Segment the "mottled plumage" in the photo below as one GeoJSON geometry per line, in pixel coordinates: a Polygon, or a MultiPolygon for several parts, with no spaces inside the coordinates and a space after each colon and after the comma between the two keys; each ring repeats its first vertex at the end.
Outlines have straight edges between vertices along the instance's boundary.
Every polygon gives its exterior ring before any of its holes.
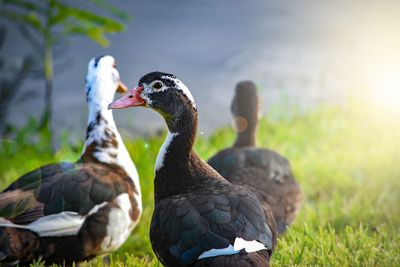
{"type": "MultiPolygon", "coordinates": [[[[129,197],[134,205],[134,194],[138,194],[132,181],[122,169],[102,164],[65,164],[61,163],[46,166],[25,175],[0,194],[0,217],[20,226],[25,226],[33,232],[32,238],[27,238],[31,241],[40,243],[35,251],[28,253],[29,247],[15,245],[12,255],[20,259],[21,263],[30,261],[44,254],[46,262],[68,262],[84,260],[106,252],[101,246],[101,242],[107,234],[106,230],[109,210],[116,205],[115,198],[124,193],[128,193],[129,197]],[[31,224],[48,215],[57,215],[63,212],[72,212],[68,221],[70,228],[61,228],[60,224],[55,225],[55,230],[49,227],[45,228],[31,224]],[[72,239],[78,239],[72,243],[79,254],[68,253],[61,256],[57,254],[47,256],[46,252],[51,251],[52,247],[65,246],[63,239],[67,240],[72,239]],[[70,222],[75,219],[82,226],[77,227],[70,222]],[[26,258],[21,256],[26,254],[26,258]]],[[[137,221],[141,210],[137,207],[130,211],[131,221],[137,221]]]]}
{"type": "Polygon", "coordinates": [[[299,186],[295,180],[288,161],[276,152],[268,149],[257,148],[255,144],[256,138],[256,128],[258,121],[258,100],[254,84],[250,82],[243,82],[238,84],[231,108],[235,118],[238,134],[235,144],[232,148],[224,149],[209,159],[208,163],[224,177],[233,183],[246,187],[255,193],[261,201],[267,213],[271,208],[277,224],[278,233],[283,233],[288,225],[293,221],[300,205],[301,199],[301,194],[299,186]]]}
{"type": "Polygon", "coordinates": [[[124,242],[139,219],[142,210],[139,185],[136,169],[127,152],[113,120],[111,111],[107,110],[107,103],[112,100],[120,82],[113,58],[108,55],[90,60],[86,88],[89,107],[89,114],[86,143],[81,158],[75,163],[62,162],[43,166],[24,175],[14,182],[0,194],[0,265],[8,263],[24,265],[40,258],[47,264],[58,263],[72,264],[114,251],[124,242]]]}

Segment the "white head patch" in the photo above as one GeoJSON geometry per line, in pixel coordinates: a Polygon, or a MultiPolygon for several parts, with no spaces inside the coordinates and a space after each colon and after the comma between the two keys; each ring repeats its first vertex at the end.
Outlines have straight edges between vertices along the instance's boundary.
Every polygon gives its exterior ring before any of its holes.
{"type": "Polygon", "coordinates": [[[141,92],[140,97],[144,99],[145,100],[146,100],[147,105],[150,105],[151,107],[152,101],[148,96],[148,95],[152,93],[152,91],[150,87],[150,86],[145,83],[143,83],[143,87],[144,89],[142,93],[141,92]]]}
{"type": "Polygon", "coordinates": [[[169,80],[173,82],[174,82],[178,89],[180,89],[186,96],[190,101],[195,109],[196,107],[196,105],[193,97],[190,91],[184,83],[178,79],[170,76],[164,75],[166,76],[162,76],[161,78],[169,80]]]}

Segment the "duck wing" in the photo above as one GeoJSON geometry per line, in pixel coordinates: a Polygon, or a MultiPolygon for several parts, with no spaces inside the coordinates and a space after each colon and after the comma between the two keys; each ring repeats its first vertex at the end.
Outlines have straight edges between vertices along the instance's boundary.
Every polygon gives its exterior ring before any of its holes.
{"type": "Polygon", "coordinates": [[[271,253],[275,244],[273,232],[275,226],[272,222],[268,225],[260,203],[256,196],[248,190],[242,187],[230,184],[225,181],[219,181],[214,184],[197,188],[190,193],[164,198],[156,205],[151,225],[150,234],[151,240],[157,240],[151,243],[157,256],[170,266],[187,266],[204,257],[208,257],[215,250],[225,249],[233,253],[232,248],[237,238],[249,241],[257,240],[271,253]]]}
{"type": "Polygon", "coordinates": [[[44,166],[21,177],[7,188],[0,195],[0,226],[7,226],[27,229],[35,232],[42,236],[65,235],[76,233],[84,222],[85,217],[93,213],[122,193],[134,190],[133,184],[124,171],[119,168],[100,164],[83,164],[59,163],[44,166]]]}

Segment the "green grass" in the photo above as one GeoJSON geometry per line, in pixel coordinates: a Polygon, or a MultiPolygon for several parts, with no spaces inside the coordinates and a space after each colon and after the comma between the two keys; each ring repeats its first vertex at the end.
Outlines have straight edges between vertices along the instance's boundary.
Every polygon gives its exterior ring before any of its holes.
{"type": "MultiPolygon", "coordinates": [[[[350,109],[324,108],[302,114],[282,109],[273,109],[266,119],[262,119],[259,129],[258,141],[259,145],[274,149],[289,159],[303,192],[303,205],[293,225],[284,236],[280,238],[272,260],[273,266],[400,266],[400,129],[399,120],[392,120],[383,114],[358,104],[350,109]]],[[[143,195],[144,211],[139,225],[126,243],[112,255],[111,266],[161,266],[152,252],[148,238],[149,224],[153,207],[153,167],[158,150],[162,143],[164,136],[156,136],[145,139],[124,140],[139,171],[143,195]]],[[[4,141],[0,150],[0,189],[26,172],[41,165],[60,160],[76,160],[81,150],[80,144],[71,147],[65,140],[55,158],[39,144],[35,145],[25,140],[30,133],[17,137],[17,141],[4,141]]],[[[196,143],[196,150],[203,159],[207,159],[219,150],[233,144],[234,132],[228,127],[217,131],[207,138],[199,137],[196,143]]],[[[98,259],[87,265],[102,266],[102,260],[98,259]]]]}

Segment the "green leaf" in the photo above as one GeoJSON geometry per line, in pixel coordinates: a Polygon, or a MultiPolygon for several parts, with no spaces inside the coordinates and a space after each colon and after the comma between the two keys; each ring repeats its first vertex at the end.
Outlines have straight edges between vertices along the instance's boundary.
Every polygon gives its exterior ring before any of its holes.
{"type": "Polygon", "coordinates": [[[88,37],[99,44],[104,47],[109,45],[109,40],[106,38],[105,37],[103,33],[100,29],[96,28],[90,28],[88,32],[88,37]]]}
{"type": "Polygon", "coordinates": [[[69,25],[64,28],[63,35],[85,35],[87,31],[86,29],[79,26],[69,25]]]}
{"type": "Polygon", "coordinates": [[[64,29],[63,35],[79,35],[88,37],[88,38],[104,47],[109,45],[109,40],[105,37],[104,32],[101,28],[95,26],[91,26],[86,23],[80,25],[76,24],[75,25],[71,23],[67,26],[64,29]]]}
{"type": "Polygon", "coordinates": [[[118,18],[126,21],[130,19],[132,17],[122,10],[109,3],[105,0],[90,0],[90,2],[103,9],[104,10],[108,11],[118,17],[118,18]]]}
{"type": "Polygon", "coordinates": [[[62,10],[58,10],[57,14],[53,16],[49,19],[48,24],[51,26],[59,24],[65,21],[68,17],[67,13],[62,10]]]}
{"type": "Polygon", "coordinates": [[[36,12],[31,12],[27,14],[24,17],[25,20],[32,25],[32,27],[36,28],[37,30],[42,31],[42,24],[36,12]]]}
{"type": "Polygon", "coordinates": [[[97,15],[97,14],[87,11],[76,8],[70,7],[68,7],[65,11],[67,15],[73,17],[77,20],[82,23],[85,22],[89,22],[101,27],[103,31],[108,32],[120,32],[124,30],[124,24],[121,23],[109,18],[97,15]]]}
{"type": "Polygon", "coordinates": [[[130,19],[132,17],[122,10],[109,3],[105,0],[90,0],[91,2],[105,10],[110,12],[119,18],[126,21],[130,19]]]}

